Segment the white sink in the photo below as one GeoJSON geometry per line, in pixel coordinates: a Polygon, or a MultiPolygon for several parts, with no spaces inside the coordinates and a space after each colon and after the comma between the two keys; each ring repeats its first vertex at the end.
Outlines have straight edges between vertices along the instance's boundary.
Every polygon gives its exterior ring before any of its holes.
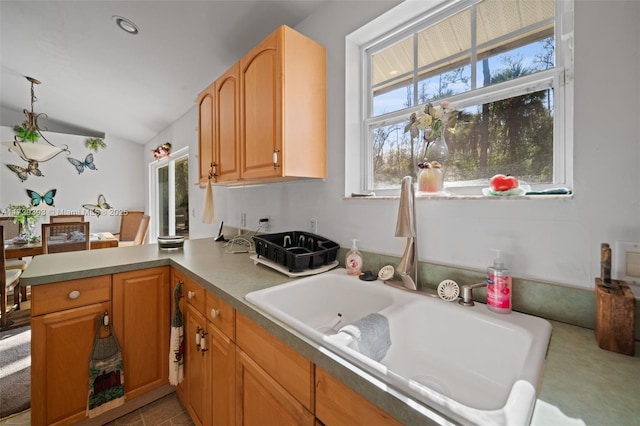
{"type": "Polygon", "coordinates": [[[320,344],[369,372],[409,397],[455,421],[466,424],[507,425],[529,425],[536,398],[536,392],[541,379],[551,328],[549,322],[540,318],[514,312],[508,316],[490,312],[484,304],[468,307],[384,285],[380,281],[366,282],[346,274],[344,268],[247,294],[246,299],[320,344]],[[380,313],[388,319],[391,345],[384,358],[377,362],[357,352],[344,339],[336,338],[336,332],[343,327],[371,313],[380,313]]]}

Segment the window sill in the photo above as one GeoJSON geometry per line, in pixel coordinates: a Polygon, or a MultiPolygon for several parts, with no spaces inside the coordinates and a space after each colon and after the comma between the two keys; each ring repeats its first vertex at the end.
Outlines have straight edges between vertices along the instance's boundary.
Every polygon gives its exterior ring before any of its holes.
{"type": "MultiPolygon", "coordinates": [[[[417,193],[415,196],[416,200],[428,200],[432,199],[439,200],[515,200],[567,200],[573,198],[573,193],[569,194],[552,194],[530,195],[496,196],[474,195],[464,195],[451,193],[446,191],[444,192],[431,194],[417,193]]],[[[397,195],[388,195],[352,196],[347,196],[343,198],[346,200],[390,200],[396,200],[400,198],[399,194],[397,195]]]]}

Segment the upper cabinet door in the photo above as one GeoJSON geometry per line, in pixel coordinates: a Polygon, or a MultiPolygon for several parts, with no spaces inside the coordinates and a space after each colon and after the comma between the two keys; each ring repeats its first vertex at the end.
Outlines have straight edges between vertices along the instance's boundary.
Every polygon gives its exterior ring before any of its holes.
{"type": "Polygon", "coordinates": [[[200,130],[200,184],[206,183],[209,171],[214,175],[214,182],[223,184],[272,182],[298,178],[326,178],[326,54],[323,46],[288,27],[281,26],[254,48],[226,73],[216,80],[214,90],[207,89],[199,96],[200,130]],[[210,125],[214,126],[215,130],[210,131],[210,125]],[[209,119],[211,113],[215,119],[209,119]]]}
{"type": "Polygon", "coordinates": [[[215,141],[214,162],[215,182],[235,181],[240,177],[240,92],[239,63],[236,63],[215,82],[216,98],[215,119],[215,141]]]}
{"type": "Polygon", "coordinates": [[[282,75],[280,44],[281,39],[280,32],[276,31],[253,49],[240,61],[241,71],[241,113],[242,119],[241,142],[241,171],[244,179],[275,177],[282,175],[281,153],[282,147],[282,127],[281,108],[282,102],[281,73],[282,75]]]}
{"type": "Polygon", "coordinates": [[[202,185],[206,183],[212,170],[214,147],[214,121],[215,89],[215,84],[212,84],[198,96],[198,112],[199,116],[198,131],[199,140],[198,141],[199,163],[199,183],[202,185]]]}

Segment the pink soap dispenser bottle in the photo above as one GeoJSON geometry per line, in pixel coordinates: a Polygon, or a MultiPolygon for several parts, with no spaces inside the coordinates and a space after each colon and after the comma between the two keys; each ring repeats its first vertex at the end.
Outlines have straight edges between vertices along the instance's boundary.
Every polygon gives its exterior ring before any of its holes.
{"type": "Polygon", "coordinates": [[[487,303],[489,310],[500,313],[507,314],[512,312],[512,280],[510,272],[504,265],[500,257],[500,250],[495,250],[496,256],[493,265],[487,268],[487,303]]]}

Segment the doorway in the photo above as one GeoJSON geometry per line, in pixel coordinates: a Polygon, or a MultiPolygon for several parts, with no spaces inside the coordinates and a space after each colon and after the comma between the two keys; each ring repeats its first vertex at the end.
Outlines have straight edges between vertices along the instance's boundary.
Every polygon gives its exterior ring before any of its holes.
{"type": "Polygon", "coordinates": [[[150,180],[152,188],[150,196],[151,217],[150,242],[157,242],[157,236],[173,235],[182,236],[187,240],[189,236],[189,192],[188,146],[171,154],[171,158],[150,164],[150,180]]]}

